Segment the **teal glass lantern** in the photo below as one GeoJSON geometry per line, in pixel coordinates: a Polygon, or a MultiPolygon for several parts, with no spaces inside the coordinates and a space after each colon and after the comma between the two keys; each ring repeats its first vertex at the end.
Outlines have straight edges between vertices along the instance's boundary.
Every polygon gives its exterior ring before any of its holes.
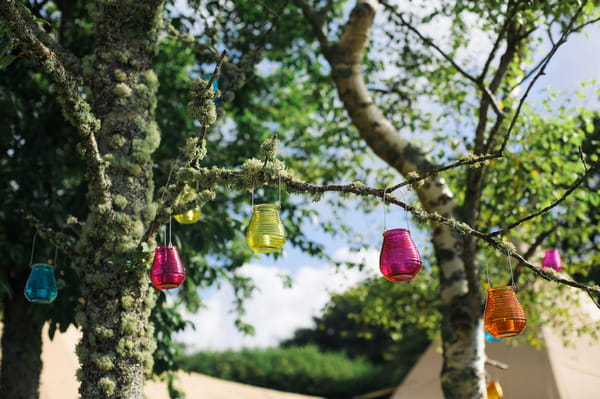
{"type": "Polygon", "coordinates": [[[53,265],[47,264],[39,263],[31,265],[32,269],[24,290],[25,296],[31,303],[48,304],[54,301],[57,296],[57,287],[53,265]]]}

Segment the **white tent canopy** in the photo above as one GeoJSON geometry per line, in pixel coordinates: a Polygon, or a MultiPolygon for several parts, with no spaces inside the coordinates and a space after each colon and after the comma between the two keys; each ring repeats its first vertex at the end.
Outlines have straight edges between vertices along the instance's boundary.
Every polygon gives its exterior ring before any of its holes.
{"type": "MultiPolygon", "coordinates": [[[[488,358],[509,365],[506,371],[493,366],[485,366],[491,379],[500,381],[506,399],[600,399],[600,344],[586,337],[577,338],[572,345],[565,347],[561,337],[549,326],[541,327],[544,344],[540,350],[526,344],[510,345],[507,339],[497,342],[486,342],[486,353],[488,358]]],[[[439,345],[435,343],[429,347],[394,393],[391,399],[443,399],[440,380],[440,372],[442,368],[442,355],[436,350],[439,345]]],[[[593,306],[585,311],[590,314],[589,322],[595,324],[600,317],[600,311],[593,306]]]]}

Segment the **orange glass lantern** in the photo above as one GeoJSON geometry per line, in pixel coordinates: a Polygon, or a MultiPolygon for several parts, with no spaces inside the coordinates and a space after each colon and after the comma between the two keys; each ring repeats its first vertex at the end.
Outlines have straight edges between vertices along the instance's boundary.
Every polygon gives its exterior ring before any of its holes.
{"type": "Polygon", "coordinates": [[[490,381],[488,385],[487,386],[487,399],[503,399],[504,397],[502,388],[499,382],[497,381],[490,381]]]}
{"type": "Polygon", "coordinates": [[[484,325],[486,330],[495,338],[505,338],[519,335],[526,326],[526,317],[524,311],[517,298],[513,286],[500,286],[488,289],[488,293],[484,316],[484,325]]]}

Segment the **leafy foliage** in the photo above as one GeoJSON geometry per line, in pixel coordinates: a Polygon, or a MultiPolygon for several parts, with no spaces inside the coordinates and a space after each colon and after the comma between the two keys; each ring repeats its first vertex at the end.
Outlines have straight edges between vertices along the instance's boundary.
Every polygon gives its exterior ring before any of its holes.
{"type": "Polygon", "coordinates": [[[387,370],[380,366],[375,366],[361,357],[351,360],[342,353],[331,352],[323,353],[315,346],[259,349],[245,349],[239,352],[230,351],[222,352],[201,352],[182,359],[180,363],[184,370],[197,372],[221,378],[285,391],[307,394],[331,398],[346,398],[396,384],[398,380],[398,375],[395,370],[387,370]]]}

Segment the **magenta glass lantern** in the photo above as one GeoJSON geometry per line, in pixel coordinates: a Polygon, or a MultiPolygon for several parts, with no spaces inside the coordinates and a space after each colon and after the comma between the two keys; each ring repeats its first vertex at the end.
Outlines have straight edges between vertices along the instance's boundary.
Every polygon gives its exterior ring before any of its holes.
{"type": "Polygon", "coordinates": [[[545,250],[545,254],[542,263],[542,269],[547,268],[551,268],[559,272],[560,272],[562,268],[562,264],[560,256],[558,249],[549,249],[545,250]]]}
{"type": "Polygon", "coordinates": [[[384,240],[380,254],[380,270],[386,279],[393,282],[405,281],[413,279],[421,269],[422,263],[419,253],[410,235],[410,231],[406,229],[390,229],[383,233],[384,240]]]}
{"type": "Polygon", "coordinates": [[[179,287],[185,279],[185,270],[176,246],[168,245],[165,245],[156,247],[155,254],[150,274],[151,281],[154,286],[159,289],[170,289],[179,287]]]}

